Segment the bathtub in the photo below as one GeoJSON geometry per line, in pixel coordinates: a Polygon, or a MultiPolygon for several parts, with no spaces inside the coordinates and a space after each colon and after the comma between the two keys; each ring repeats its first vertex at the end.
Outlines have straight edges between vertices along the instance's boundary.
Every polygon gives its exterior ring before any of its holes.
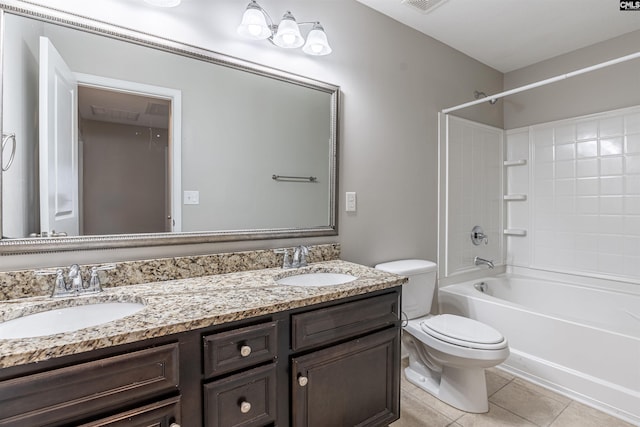
{"type": "Polygon", "coordinates": [[[461,315],[481,321],[499,330],[509,340],[511,355],[500,367],[514,374],[640,426],[640,286],[630,284],[625,288],[612,290],[601,287],[505,274],[498,276],[440,287],[438,296],[441,312],[461,315]]]}

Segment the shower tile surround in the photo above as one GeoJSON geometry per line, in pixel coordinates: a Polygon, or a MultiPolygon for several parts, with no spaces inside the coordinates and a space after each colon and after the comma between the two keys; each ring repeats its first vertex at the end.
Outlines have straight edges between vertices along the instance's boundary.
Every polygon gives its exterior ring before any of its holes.
{"type": "Polygon", "coordinates": [[[503,130],[473,122],[453,116],[449,116],[447,156],[449,160],[446,166],[447,205],[446,228],[446,276],[455,275],[476,269],[473,261],[475,256],[495,261],[499,266],[503,257],[502,232],[502,219],[501,215],[503,203],[502,182],[503,130]],[[481,226],[488,237],[488,244],[472,245],[470,241],[470,232],[475,225],[481,226]]]}
{"type": "MultiPolygon", "coordinates": [[[[273,249],[214,254],[111,263],[115,265],[116,269],[99,272],[101,283],[104,288],[198,277],[221,274],[278,267],[282,266],[284,255],[275,253],[273,249]]],[[[22,270],[20,271],[0,272],[0,301],[39,296],[50,296],[54,280],[52,276],[38,276],[34,274],[35,270],[22,270]]],[[[340,244],[325,244],[310,247],[308,259],[309,263],[337,260],[340,255],[340,244]]],[[[83,277],[88,278],[90,269],[94,265],[81,265],[83,277]]],[[[61,266],[65,271],[70,266],[61,266]]],[[[46,270],[55,270],[54,266],[46,270]]]]}
{"type": "Polygon", "coordinates": [[[531,195],[527,201],[509,203],[507,207],[507,228],[529,229],[528,237],[507,236],[507,263],[514,266],[538,268],[566,273],[597,276],[626,281],[636,281],[640,275],[640,106],[537,125],[506,132],[506,160],[528,159],[527,165],[507,168],[507,193],[522,193],[531,195]]]}

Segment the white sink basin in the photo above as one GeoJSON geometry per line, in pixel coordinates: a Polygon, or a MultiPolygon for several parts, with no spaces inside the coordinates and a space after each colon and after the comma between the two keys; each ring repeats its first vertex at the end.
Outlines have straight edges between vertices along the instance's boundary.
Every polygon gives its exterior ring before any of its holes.
{"type": "Polygon", "coordinates": [[[281,285],[302,286],[327,286],[338,285],[350,282],[357,279],[358,277],[348,274],[325,272],[312,272],[308,273],[304,273],[286,277],[276,280],[276,283],[281,285]]]}
{"type": "Polygon", "coordinates": [[[61,308],[30,314],[0,323],[0,339],[16,339],[43,336],[73,331],[102,324],[129,316],[143,309],[145,305],[138,303],[114,302],[106,302],[61,308]]]}

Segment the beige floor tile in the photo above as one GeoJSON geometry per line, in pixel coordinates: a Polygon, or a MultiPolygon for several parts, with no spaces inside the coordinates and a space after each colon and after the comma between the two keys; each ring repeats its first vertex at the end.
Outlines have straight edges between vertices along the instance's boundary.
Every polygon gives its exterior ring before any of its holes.
{"type": "Polygon", "coordinates": [[[486,371],[501,377],[509,381],[514,380],[512,379],[516,378],[515,376],[497,367],[494,367],[486,369],[486,371]]]}
{"type": "Polygon", "coordinates": [[[453,421],[431,407],[410,393],[401,394],[401,415],[399,420],[391,424],[390,427],[445,427],[451,425],[453,421]]]}
{"type": "Polygon", "coordinates": [[[443,402],[424,390],[407,381],[404,376],[401,385],[401,393],[407,393],[411,395],[422,403],[441,413],[449,419],[456,420],[467,412],[462,411],[443,402]]]}
{"type": "Polygon", "coordinates": [[[609,415],[577,402],[572,402],[556,419],[551,425],[551,427],[632,427],[633,425],[609,415]]]}
{"type": "Polygon", "coordinates": [[[560,394],[554,392],[541,386],[537,385],[527,381],[520,378],[515,378],[513,383],[520,385],[533,391],[540,394],[558,401],[565,404],[569,404],[573,400],[569,398],[560,394]]]}
{"type": "Polygon", "coordinates": [[[489,407],[489,412],[485,414],[466,414],[455,422],[463,427],[536,427],[534,424],[498,406],[490,403],[489,407]]]}
{"type": "Polygon", "coordinates": [[[487,393],[489,397],[498,391],[503,387],[508,384],[511,380],[504,376],[500,375],[493,370],[486,370],[485,372],[487,387],[487,393]]]}
{"type": "Polygon", "coordinates": [[[491,402],[539,426],[548,426],[566,407],[568,403],[563,403],[537,392],[514,381],[504,387],[489,398],[491,402]]]}

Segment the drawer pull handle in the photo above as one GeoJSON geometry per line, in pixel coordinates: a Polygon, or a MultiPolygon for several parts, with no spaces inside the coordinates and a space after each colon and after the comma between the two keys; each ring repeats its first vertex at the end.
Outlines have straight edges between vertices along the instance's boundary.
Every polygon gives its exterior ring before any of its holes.
{"type": "Polygon", "coordinates": [[[241,413],[245,414],[249,412],[251,409],[251,405],[249,402],[245,401],[243,401],[240,405],[240,409],[241,413]]]}
{"type": "Polygon", "coordinates": [[[240,349],[240,353],[242,357],[247,357],[251,354],[252,350],[250,346],[246,345],[243,345],[240,349]]]}
{"type": "Polygon", "coordinates": [[[305,387],[308,383],[308,377],[304,376],[299,376],[298,379],[298,383],[301,387],[305,387]]]}

